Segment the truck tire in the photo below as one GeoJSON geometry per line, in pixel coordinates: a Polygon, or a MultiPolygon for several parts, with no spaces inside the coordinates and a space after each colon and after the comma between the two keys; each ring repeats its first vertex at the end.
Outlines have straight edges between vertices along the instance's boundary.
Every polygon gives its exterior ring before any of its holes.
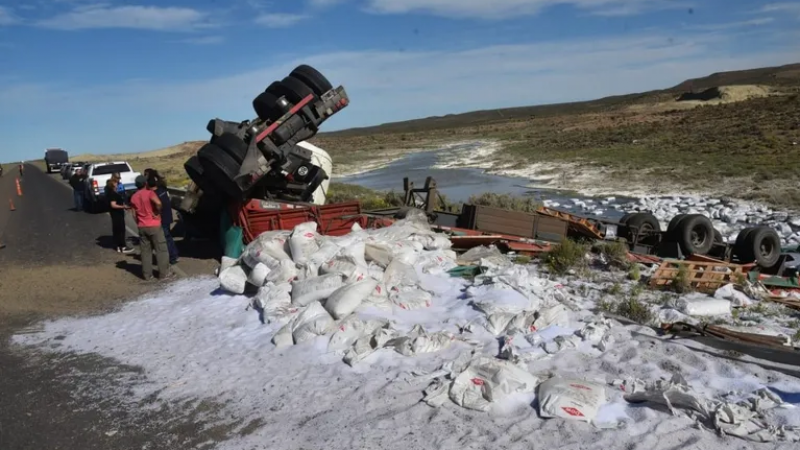
{"type": "Polygon", "coordinates": [[[247,154],[248,146],[242,139],[235,135],[230,133],[224,133],[215,139],[213,143],[226,152],[241,166],[247,154]]]}
{"type": "Polygon", "coordinates": [[[758,266],[762,268],[769,268],[775,265],[780,257],[781,249],[780,238],[776,231],[768,227],[761,226],[755,228],[748,233],[746,235],[739,251],[739,257],[745,261],[755,261],[758,266]]]}
{"type": "Polygon", "coordinates": [[[284,96],[291,103],[296,104],[309,95],[314,95],[314,92],[306,84],[299,80],[290,76],[284,78],[281,82],[276,82],[270,85],[265,92],[270,93],[278,97],[284,96]]]}
{"type": "Polygon", "coordinates": [[[667,228],[667,235],[671,235],[674,231],[679,222],[689,214],[679,214],[675,216],[670,220],[670,221],[667,228]]]}
{"type": "Polygon", "coordinates": [[[241,191],[235,181],[240,165],[230,155],[215,144],[205,144],[198,152],[198,157],[203,167],[205,176],[217,188],[222,192],[234,198],[241,198],[241,191]]]}
{"type": "Polygon", "coordinates": [[[749,263],[753,261],[753,259],[746,259],[745,256],[755,256],[753,255],[749,255],[749,253],[746,246],[746,242],[750,233],[758,227],[748,227],[741,230],[737,236],[734,244],[733,253],[739,261],[741,263],[749,263]]]}
{"type": "Polygon", "coordinates": [[[714,229],[714,242],[717,243],[724,243],[724,239],[720,231],[716,229],[714,229]]]}
{"type": "Polygon", "coordinates": [[[630,243],[634,241],[636,232],[636,229],[647,232],[648,231],[660,231],[660,225],[656,217],[649,213],[632,213],[622,217],[625,223],[618,230],[618,236],[625,238],[630,243]]]}
{"type": "Polygon", "coordinates": [[[273,122],[280,118],[284,114],[284,110],[279,106],[278,101],[279,97],[272,93],[265,91],[260,94],[254,99],[252,104],[254,110],[260,119],[273,122]]]}
{"type": "Polygon", "coordinates": [[[316,95],[320,96],[334,88],[327,78],[314,68],[308,65],[300,65],[293,70],[289,75],[296,78],[312,89],[316,95]]]}
{"type": "Polygon", "coordinates": [[[708,253],[712,247],[714,242],[714,228],[712,222],[708,217],[698,214],[692,214],[680,219],[673,232],[673,235],[680,246],[682,252],[687,256],[694,254],[704,255],[708,253]]]}
{"type": "Polygon", "coordinates": [[[213,191],[213,184],[206,178],[205,171],[197,155],[194,155],[187,160],[184,164],[184,169],[194,183],[204,192],[213,191]]]}
{"type": "Polygon", "coordinates": [[[628,220],[631,219],[629,218],[635,214],[633,213],[626,213],[620,218],[619,223],[622,225],[626,225],[628,220]]]}

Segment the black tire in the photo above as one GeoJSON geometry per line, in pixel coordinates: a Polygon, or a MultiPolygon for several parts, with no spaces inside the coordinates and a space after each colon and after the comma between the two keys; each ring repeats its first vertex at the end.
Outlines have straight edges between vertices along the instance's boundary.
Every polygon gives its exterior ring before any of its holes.
{"type": "Polygon", "coordinates": [[[194,155],[185,162],[184,169],[194,183],[204,192],[214,191],[214,185],[206,177],[204,168],[197,155],[194,155]]]}
{"type": "Polygon", "coordinates": [[[635,214],[633,213],[626,213],[620,218],[619,223],[623,225],[626,225],[628,220],[631,219],[629,218],[635,214]]]}
{"type": "Polygon", "coordinates": [[[748,227],[741,230],[738,234],[734,244],[733,252],[737,259],[742,263],[748,263],[753,261],[755,255],[750,255],[747,249],[747,244],[748,236],[758,227],[748,227]],[[746,259],[747,256],[752,257],[752,259],[746,259]]]}
{"type": "Polygon", "coordinates": [[[687,214],[679,214],[675,216],[670,220],[670,221],[667,228],[667,234],[672,234],[677,226],[683,218],[684,218],[689,215],[687,214]]]}
{"type": "Polygon", "coordinates": [[[240,198],[242,193],[235,180],[239,170],[240,166],[230,155],[215,144],[205,144],[198,152],[198,157],[204,169],[205,178],[221,191],[230,196],[236,198],[240,198]]]}
{"type": "Polygon", "coordinates": [[[768,227],[757,227],[747,234],[739,251],[739,257],[748,262],[755,261],[758,266],[762,268],[769,268],[775,265],[780,257],[781,249],[781,245],[780,238],[776,231],[768,227]]]}
{"type": "Polygon", "coordinates": [[[267,121],[274,121],[280,118],[284,114],[284,110],[278,103],[279,97],[272,93],[265,91],[257,96],[253,101],[252,105],[254,110],[260,119],[267,121]]]}
{"type": "Polygon", "coordinates": [[[724,243],[724,239],[720,231],[716,229],[714,229],[714,236],[713,238],[715,243],[724,243]]]}
{"type": "Polygon", "coordinates": [[[625,225],[618,231],[619,236],[625,238],[629,243],[634,241],[637,228],[641,232],[656,231],[661,232],[660,224],[657,218],[653,215],[649,213],[631,213],[627,218],[623,217],[625,220],[625,225]]]}
{"type": "Polygon", "coordinates": [[[270,85],[265,92],[272,94],[278,97],[284,96],[291,103],[296,104],[309,95],[314,95],[314,91],[301,81],[295,78],[288,76],[280,82],[276,82],[270,85]]]}
{"type": "Polygon", "coordinates": [[[307,65],[300,65],[291,72],[290,76],[296,78],[312,89],[316,95],[320,96],[334,88],[327,78],[314,68],[307,65]]]}
{"type": "Polygon", "coordinates": [[[235,135],[230,133],[224,133],[215,139],[213,143],[233,157],[240,167],[247,154],[248,146],[242,139],[235,135]]]}
{"type": "Polygon", "coordinates": [[[714,238],[714,228],[712,222],[708,217],[698,214],[693,214],[680,219],[674,231],[674,235],[684,255],[690,255],[695,254],[704,255],[708,253],[713,246],[714,238]]]}

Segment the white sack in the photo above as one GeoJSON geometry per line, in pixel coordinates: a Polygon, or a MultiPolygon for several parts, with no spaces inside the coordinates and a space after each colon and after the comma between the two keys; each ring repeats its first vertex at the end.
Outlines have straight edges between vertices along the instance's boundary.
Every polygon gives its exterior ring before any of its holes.
{"type": "Polygon", "coordinates": [[[247,277],[248,282],[254,285],[259,287],[264,285],[266,278],[270,271],[269,267],[264,264],[259,262],[251,270],[247,277]]]}
{"type": "Polygon", "coordinates": [[[388,326],[388,320],[374,319],[364,320],[355,315],[351,315],[339,323],[329,342],[328,347],[328,351],[344,351],[351,348],[360,337],[372,335],[378,329],[388,326]]]}
{"type": "Polygon", "coordinates": [[[687,296],[687,297],[679,299],[678,304],[679,310],[684,313],[693,316],[710,316],[731,314],[731,302],[727,300],[716,299],[703,296],[699,298],[696,296],[687,296]]]}
{"type": "Polygon", "coordinates": [[[387,310],[392,310],[392,304],[389,299],[389,293],[385,286],[379,282],[370,294],[362,303],[362,307],[372,307],[387,310]]]}
{"type": "Polygon", "coordinates": [[[539,382],[538,378],[519,366],[507,361],[485,356],[479,356],[471,362],[467,368],[454,379],[449,391],[450,399],[458,405],[468,409],[486,411],[490,407],[492,402],[500,401],[512,393],[532,393],[539,382]]]}
{"type": "Polygon", "coordinates": [[[369,296],[378,284],[377,280],[367,278],[365,280],[341,287],[331,294],[325,303],[325,308],[336,320],[341,319],[353,313],[361,304],[363,300],[369,296]]]}
{"type": "Polygon", "coordinates": [[[291,284],[287,283],[283,283],[281,284],[268,284],[260,288],[254,299],[254,304],[264,310],[270,310],[286,306],[291,306],[291,284]]]}
{"type": "Polygon", "coordinates": [[[496,257],[503,257],[502,253],[494,246],[479,246],[471,249],[459,256],[457,260],[458,263],[466,265],[477,265],[483,258],[496,257]]]}
{"type": "Polygon", "coordinates": [[[442,331],[432,333],[428,333],[421,325],[416,325],[408,335],[395,338],[386,343],[385,347],[392,347],[399,353],[405,356],[413,356],[418,354],[431,353],[444,349],[450,346],[454,339],[454,335],[448,332],[442,331]]]}
{"type": "Polygon", "coordinates": [[[295,344],[300,344],[315,338],[326,334],[334,329],[336,323],[320,302],[315,301],[308,305],[308,307],[299,314],[294,324],[295,325],[292,332],[293,339],[295,344]]]}
{"type": "Polygon", "coordinates": [[[261,234],[246,247],[246,252],[251,253],[258,258],[263,255],[268,256],[279,261],[288,260],[292,260],[287,251],[287,242],[290,232],[281,230],[279,231],[266,232],[261,234]]]}
{"type": "Polygon", "coordinates": [[[225,270],[231,267],[232,267],[238,263],[238,259],[232,258],[226,256],[222,256],[218,273],[220,273],[225,270]]]}
{"type": "Polygon", "coordinates": [[[390,291],[389,299],[392,303],[405,310],[414,310],[431,307],[433,298],[431,294],[417,287],[400,287],[390,291]]]}
{"type": "Polygon", "coordinates": [[[452,251],[435,251],[433,252],[426,252],[420,255],[416,260],[417,264],[416,266],[422,273],[431,274],[440,274],[448,271],[458,266],[455,262],[456,256],[452,251]]]}
{"type": "Polygon", "coordinates": [[[731,302],[731,306],[736,307],[744,307],[751,306],[753,302],[748,295],[735,289],[734,284],[728,284],[716,290],[714,296],[717,299],[727,300],[731,302]]]}
{"type": "Polygon", "coordinates": [[[413,266],[409,265],[398,260],[393,260],[387,267],[384,273],[383,282],[390,291],[401,286],[411,286],[419,283],[419,278],[413,266]]]}
{"type": "Polygon", "coordinates": [[[341,249],[341,247],[329,239],[325,239],[320,246],[318,250],[308,257],[307,261],[319,267],[334,258],[341,249]]]}
{"type": "Polygon", "coordinates": [[[280,261],[279,265],[268,273],[266,278],[266,282],[279,283],[289,283],[295,280],[298,274],[298,270],[295,263],[290,259],[280,261]]]}
{"type": "Polygon", "coordinates": [[[312,261],[308,260],[304,262],[296,264],[297,270],[297,275],[296,277],[298,281],[306,280],[317,277],[319,274],[319,265],[318,265],[312,261]]]}
{"type": "Polygon", "coordinates": [[[590,422],[595,419],[599,410],[607,401],[605,387],[599,384],[580,380],[566,379],[556,377],[543,382],[538,389],[538,399],[540,416],[544,418],[563,418],[590,422]]]}
{"type": "Polygon", "coordinates": [[[341,275],[345,278],[349,278],[357,272],[361,274],[367,273],[368,269],[366,265],[360,265],[350,256],[337,256],[320,267],[320,274],[324,275],[337,273],[341,275]]]}
{"type": "Polygon", "coordinates": [[[294,314],[298,311],[298,307],[292,305],[290,292],[291,290],[291,284],[287,283],[277,284],[268,284],[260,288],[253,302],[253,304],[262,310],[263,318],[266,323],[271,323],[285,318],[294,314]]]}
{"type": "Polygon", "coordinates": [[[569,312],[564,305],[559,304],[552,307],[543,309],[538,312],[538,316],[532,325],[531,331],[535,331],[543,329],[551,325],[557,325],[563,327],[569,327],[569,312]]]}
{"type": "Polygon", "coordinates": [[[358,240],[345,244],[347,245],[342,246],[339,252],[339,256],[347,257],[353,261],[356,265],[365,267],[368,265],[365,256],[365,241],[358,240]]]}
{"type": "Polygon", "coordinates": [[[335,291],[343,285],[342,277],[338,274],[327,275],[294,282],[292,284],[292,303],[297,306],[305,306],[315,301],[321,301],[326,299],[335,291]]]}
{"type": "Polygon", "coordinates": [[[365,259],[378,265],[386,268],[391,262],[391,256],[388,247],[377,243],[369,242],[365,244],[365,259]]]}
{"type": "Polygon", "coordinates": [[[312,255],[319,250],[318,240],[319,236],[317,232],[317,224],[314,222],[307,222],[297,225],[294,229],[289,240],[291,252],[291,256],[294,262],[299,263],[303,263],[312,255]]]}
{"type": "Polygon", "coordinates": [[[242,267],[238,265],[236,265],[220,272],[219,278],[222,289],[230,293],[237,294],[243,294],[245,290],[245,286],[247,281],[247,275],[242,267]]]}

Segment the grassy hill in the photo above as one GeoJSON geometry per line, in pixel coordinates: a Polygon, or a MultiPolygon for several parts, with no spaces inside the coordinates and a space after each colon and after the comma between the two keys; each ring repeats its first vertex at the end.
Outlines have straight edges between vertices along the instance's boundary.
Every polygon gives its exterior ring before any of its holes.
{"type": "Polygon", "coordinates": [[[498,169],[518,168],[538,164],[551,172],[557,172],[567,181],[580,177],[623,190],[627,187],[652,187],[654,191],[696,190],[761,200],[780,205],[800,206],[800,192],[796,187],[800,178],[800,63],[785,66],[712,74],[707,77],[689,80],[667,89],[605,98],[584,102],[513,108],[428,118],[321,134],[315,138],[317,144],[329,150],[339,164],[351,166],[412,149],[432,146],[445,141],[491,139],[502,142],[504,149],[492,156],[491,165],[498,169]],[[684,101],[687,92],[704,94],[684,101]]]}

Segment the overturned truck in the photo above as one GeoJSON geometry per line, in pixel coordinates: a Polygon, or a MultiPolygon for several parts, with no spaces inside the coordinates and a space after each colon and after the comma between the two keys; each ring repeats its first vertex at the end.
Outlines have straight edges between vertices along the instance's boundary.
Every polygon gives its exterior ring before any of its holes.
{"type": "Polygon", "coordinates": [[[286,77],[271,84],[252,101],[257,118],[238,122],[216,118],[209,121],[207,129],[211,134],[210,140],[185,162],[184,168],[193,182],[185,194],[176,205],[183,215],[188,227],[198,230],[198,234],[213,236],[224,226],[225,217],[248,200],[255,199],[317,204],[324,204],[329,181],[332,174],[332,160],[327,152],[305,141],[315,135],[324,122],[349,104],[347,93],[342,86],[334,88],[327,78],[311,66],[299,65],[286,77]]]}

